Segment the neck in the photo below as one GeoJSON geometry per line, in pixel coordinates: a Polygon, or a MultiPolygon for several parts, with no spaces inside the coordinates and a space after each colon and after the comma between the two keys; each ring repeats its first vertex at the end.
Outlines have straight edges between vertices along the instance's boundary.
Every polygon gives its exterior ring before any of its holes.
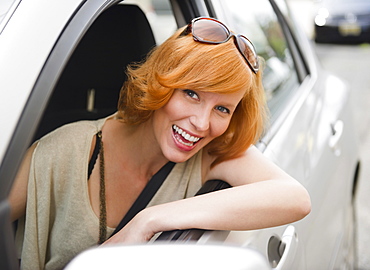
{"type": "Polygon", "coordinates": [[[123,123],[117,120],[106,121],[106,124],[103,129],[103,136],[105,136],[105,140],[110,144],[110,148],[114,155],[116,161],[122,163],[126,171],[127,170],[139,175],[140,178],[149,180],[159,169],[165,165],[168,161],[163,155],[154,137],[152,127],[150,120],[142,124],[133,126],[123,123]]]}

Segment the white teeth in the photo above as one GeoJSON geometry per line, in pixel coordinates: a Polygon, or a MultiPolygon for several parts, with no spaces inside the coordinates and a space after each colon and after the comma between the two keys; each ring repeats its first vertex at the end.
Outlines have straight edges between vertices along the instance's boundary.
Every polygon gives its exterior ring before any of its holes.
{"type": "MultiPolygon", "coordinates": [[[[176,132],[177,133],[183,137],[184,139],[193,143],[198,141],[202,138],[198,137],[192,136],[184,131],[180,128],[175,125],[173,125],[173,128],[176,132]]],[[[187,145],[188,145],[187,143],[183,142],[181,143],[183,143],[187,145]]],[[[192,145],[191,143],[190,145],[192,145]]]]}
{"type": "Polygon", "coordinates": [[[194,143],[190,142],[192,143],[187,143],[183,141],[180,139],[179,141],[183,144],[189,146],[193,146],[194,143]]]}

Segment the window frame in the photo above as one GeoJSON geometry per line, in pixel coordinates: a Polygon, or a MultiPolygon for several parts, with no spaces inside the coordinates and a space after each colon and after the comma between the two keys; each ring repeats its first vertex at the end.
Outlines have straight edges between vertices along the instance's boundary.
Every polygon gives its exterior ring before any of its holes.
{"type": "Polygon", "coordinates": [[[24,154],[31,143],[55,86],[62,72],[78,43],[82,39],[83,35],[101,13],[111,6],[122,0],[83,0],[71,16],[70,20],[65,26],[49,55],[32,89],[26,104],[20,117],[7,148],[0,168],[0,179],[11,179],[4,193],[8,194],[21,162],[24,154]]]}
{"type": "MultiPolygon", "coordinates": [[[[268,131],[262,137],[257,145],[260,150],[263,151],[280,128],[284,121],[292,110],[307,93],[310,88],[311,82],[311,71],[310,66],[307,61],[302,52],[302,48],[294,34],[291,27],[288,23],[285,15],[281,12],[280,7],[276,4],[275,0],[265,0],[269,2],[272,8],[275,13],[287,43],[287,48],[289,49],[294,65],[295,72],[297,73],[298,81],[297,89],[293,90],[290,98],[288,98],[284,104],[284,108],[277,114],[269,124],[268,131]]],[[[218,16],[214,7],[214,1],[221,2],[225,0],[205,0],[210,16],[217,18],[218,16]]]]}
{"type": "Polygon", "coordinates": [[[307,62],[306,62],[301,49],[296,38],[293,34],[292,30],[285,17],[278,6],[275,0],[269,0],[270,3],[282,27],[282,30],[286,38],[288,46],[291,52],[292,56],[300,83],[302,83],[309,74],[310,76],[310,71],[307,62]]]}

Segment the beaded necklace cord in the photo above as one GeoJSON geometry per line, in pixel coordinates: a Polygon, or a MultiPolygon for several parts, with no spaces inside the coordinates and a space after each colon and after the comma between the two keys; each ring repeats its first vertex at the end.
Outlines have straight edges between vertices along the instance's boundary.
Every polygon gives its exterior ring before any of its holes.
{"type": "Polygon", "coordinates": [[[100,204],[99,225],[99,239],[98,244],[102,244],[107,238],[106,239],[107,231],[107,221],[106,204],[105,183],[105,173],[104,154],[104,150],[102,138],[102,133],[100,130],[97,135],[99,136],[100,140],[100,189],[99,196],[100,204]]]}

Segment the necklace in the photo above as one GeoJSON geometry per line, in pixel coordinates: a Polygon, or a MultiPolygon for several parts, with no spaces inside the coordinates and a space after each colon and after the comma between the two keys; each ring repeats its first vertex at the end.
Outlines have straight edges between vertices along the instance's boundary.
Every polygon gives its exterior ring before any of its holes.
{"type": "Polygon", "coordinates": [[[99,130],[98,135],[100,139],[100,168],[99,166],[100,172],[100,188],[99,197],[100,203],[99,224],[99,239],[98,244],[102,244],[106,239],[107,229],[107,217],[106,208],[105,179],[105,173],[104,154],[104,150],[102,138],[102,132],[100,131],[99,130]]]}

